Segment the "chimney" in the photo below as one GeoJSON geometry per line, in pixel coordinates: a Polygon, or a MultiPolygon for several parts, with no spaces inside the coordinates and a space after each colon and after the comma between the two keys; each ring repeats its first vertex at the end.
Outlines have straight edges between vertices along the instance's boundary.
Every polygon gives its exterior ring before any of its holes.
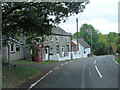
{"type": "Polygon", "coordinates": [[[78,18],[76,18],[76,23],[77,35],[77,51],[79,51],[78,39],[78,18]]]}

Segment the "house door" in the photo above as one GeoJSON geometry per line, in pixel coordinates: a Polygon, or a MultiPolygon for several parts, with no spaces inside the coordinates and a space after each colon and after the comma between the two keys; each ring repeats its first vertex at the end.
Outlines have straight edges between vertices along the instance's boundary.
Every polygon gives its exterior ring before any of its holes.
{"type": "Polygon", "coordinates": [[[48,57],[49,54],[49,50],[48,52],[49,48],[47,47],[45,47],[45,60],[48,60],[49,55],[48,57]]]}
{"type": "Polygon", "coordinates": [[[64,47],[62,47],[62,54],[63,58],[65,55],[64,51],[64,47]]]}

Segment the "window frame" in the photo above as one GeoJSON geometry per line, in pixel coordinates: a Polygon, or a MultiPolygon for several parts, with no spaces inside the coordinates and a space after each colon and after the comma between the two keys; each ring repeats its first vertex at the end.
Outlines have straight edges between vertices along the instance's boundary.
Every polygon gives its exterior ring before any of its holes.
{"type": "Polygon", "coordinates": [[[10,44],[10,52],[15,52],[15,47],[14,46],[15,46],[12,42],[12,44],[10,44]],[[11,50],[13,44],[13,51],[12,48],[11,50]]]}
{"type": "Polygon", "coordinates": [[[16,43],[16,47],[14,48],[16,48],[16,52],[21,52],[21,45],[17,44],[16,43]],[[19,48],[19,51],[17,51],[17,48],[19,48]]]}
{"type": "Polygon", "coordinates": [[[50,39],[50,41],[53,41],[53,36],[51,36],[50,39]]]}
{"type": "Polygon", "coordinates": [[[59,42],[59,36],[56,36],[56,42],[59,42]]]}
{"type": "Polygon", "coordinates": [[[66,49],[68,53],[69,51],[69,45],[66,45],[66,49]]]}
{"type": "Polygon", "coordinates": [[[67,35],[66,38],[66,42],[68,42],[69,41],[67,35]]]}
{"type": "Polygon", "coordinates": [[[56,53],[59,54],[59,45],[56,45],[56,53]]]}

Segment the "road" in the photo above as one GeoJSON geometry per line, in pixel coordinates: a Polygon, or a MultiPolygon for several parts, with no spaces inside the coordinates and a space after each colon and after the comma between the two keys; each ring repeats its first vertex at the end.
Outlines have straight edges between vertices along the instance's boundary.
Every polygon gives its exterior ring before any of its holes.
{"type": "Polygon", "coordinates": [[[105,56],[98,56],[87,58],[80,60],[74,60],[66,62],[65,63],[58,66],[51,70],[47,73],[41,78],[30,86],[28,90],[35,88],[118,88],[118,77],[118,67],[119,65],[113,60],[113,56],[111,55],[107,55],[105,56]]]}

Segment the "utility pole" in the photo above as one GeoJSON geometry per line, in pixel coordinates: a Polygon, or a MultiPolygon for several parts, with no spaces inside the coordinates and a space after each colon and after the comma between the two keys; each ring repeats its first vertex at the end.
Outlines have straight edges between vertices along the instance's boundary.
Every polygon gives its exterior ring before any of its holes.
{"type": "Polygon", "coordinates": [[[92,51],[92,29],[91,31],[91,53],[92,51]]]}
{"type": "Polygon", "coordinates": [[[72,35],[70,35],[71,43],[71,53],[72,51],[72,35]]]}
{"type": "Polygon", "coordinates": [[[8,37],[8,68],[10,68],[10,43],[9,34],[8,37]]]}
{"type": "Polygon", "coordinates": [[[92,53],[92,30],[90,29],[86,29],[88,33],[91,37],[91,55],[92,53]]]}
{"type": "Polygon", "coordinates": [[[79,51],[78,39],[78,18],[76,18],[76,23],[77,35],[77,51],[79,51]]]}

